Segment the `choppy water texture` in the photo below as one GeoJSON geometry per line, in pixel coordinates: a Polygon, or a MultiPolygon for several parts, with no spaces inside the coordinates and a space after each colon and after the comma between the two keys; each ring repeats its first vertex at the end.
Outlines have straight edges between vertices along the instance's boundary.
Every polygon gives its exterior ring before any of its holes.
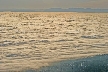
{"type": "Polygon", "coordinates": [[[108,72],[108,55],[99,55],[101,56],[97,56],[86,58],[74,60],[67,60],[59,62],[54,63],[50,66],[41,68],[41,69],[37,71],[35,70],[28,70],[25,72],[108,72]]]}
{"type": "Polygon", "coordinates": [[[38,13],[29,12],[23,13],[25,12],[0,12],[0,72],[10,72],[15,71],[13,72],[29,69],[37,69],[43,66],[48,66],[48,64],[55,61],[59,61],[69,59],[85,57],[101,54],[108,54],[108,13],[64,13],[66,12],[61,13],[59,12],[55,13],[51,12],[50,13],[44,12],[45,13],[36,12],[38,13]]]}

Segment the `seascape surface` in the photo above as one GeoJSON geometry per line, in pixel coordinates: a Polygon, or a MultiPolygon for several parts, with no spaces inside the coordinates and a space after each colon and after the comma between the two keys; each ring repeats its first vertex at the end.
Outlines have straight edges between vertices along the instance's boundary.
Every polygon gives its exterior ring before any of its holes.
{"type": "Polygon", "coordinates": [[[66,12],[0,12],[0,72],[14,72],[18,71],[27,70],[31,69],[34,70],[38,69],[42,67],[48,66],[51,64],[49,63],[65,60],[72,59],[76,59],[88,57],[98,55],[104,54],[108,54],[108,13],[86,13],[66,12]]]}

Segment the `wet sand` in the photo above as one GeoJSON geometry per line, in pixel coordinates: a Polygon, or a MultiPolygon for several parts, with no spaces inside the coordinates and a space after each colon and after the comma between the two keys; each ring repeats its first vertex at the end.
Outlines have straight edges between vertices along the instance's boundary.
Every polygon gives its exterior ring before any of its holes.
{"type": "Polygon", "coordinates": [[[0,70],[1,72],[6,71],[19,71],[29,69],[37,69],[43,66],[48,66],[50,62],[51,63],[57,61],[59,61],[69,59],[73,59],[91,56],[102,54],[108,54],[108,13],[69,13],[61,12],[63,13],[57,12],[58,13],[49,12],[51,13],[43,12],[45,13],[37,12],[38,13],[31,12],[27,13],[29,12],[0,12],[0,70]]]}
{"type": "Polygon", "coordinates": [[[53,63],[49,66],[41,68],[38,70],[29,70],[25,71],[25,72],[29,71],[27,72],[107,72],[108,70],[108,54],[106,55],[100,55],[92,57],[78,59],[66,60],[54,63],[53,63]]]}

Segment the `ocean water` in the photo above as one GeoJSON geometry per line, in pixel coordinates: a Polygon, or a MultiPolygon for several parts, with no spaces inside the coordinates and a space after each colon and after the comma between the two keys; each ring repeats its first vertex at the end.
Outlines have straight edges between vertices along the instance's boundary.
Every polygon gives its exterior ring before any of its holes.
{"type": "Polygon", "coordinates": [[[69,60],[61,62],[55,63],[54,63],[48,67],[44,67],[39,70],[33,70],[31,69],[36,69],[39,67],[46,66],[46,64],[50,61],[54,61],[55,57],[57,59],[65,59],[68,57],[76,57],[76,55],[80,57],[80,55],[86,56],[101,54],[108,54],[108,14],[106,13],[70,13],[66,12],[60,13],[62,12],[53,13],[45,12],[41,13],[41,12],[36,13],[32,12],[17,12],[19,13],[13,12],[1,12],[0,15],[0,72],[20,72],[21,70],[25,70],[21,72],[67,72],[71,71],[76,72],[83,72],[82,69],[86,72],[91,71],[89,70],[90,68],[93,72],[93,68],[98,70],[102,72],[102,71],[98,69],[101,69],[105,71],[104,69],[107,65],[107,63],[104,64],[103,59],[106,59],[104,58],[103,58],[96,60],[96,62],[91,59],[69,60]],[[101,66],[98,67],[99,63],[101,66]]]}
{"type": "Polygon", "coordinates": [[[108,72],[108,55],[99,55],[97,56],[91,57],[79,59],[73,60],[67,60],[54,63],[50,66],[40,68],[39,70],[28,70],[25,72],[108,72]]]}

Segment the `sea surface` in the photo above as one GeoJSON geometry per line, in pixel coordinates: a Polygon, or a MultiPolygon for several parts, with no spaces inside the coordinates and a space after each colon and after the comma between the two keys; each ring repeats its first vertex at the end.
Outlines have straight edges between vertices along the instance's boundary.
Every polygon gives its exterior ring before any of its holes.
{"type": "Polygon", "coordinates": [[[25,70],[28,72],[39,72],[73,72],[89,72],[87,71],[93,72],[92,66],[95,69],[100,70],[94,72],[100,72],[98,71],[104,72],[108,69],[104,68],[107,66],[107,59],[104,64],[103,60],[108,56],[104,56],[103,55],[101,59],[100,56],[96,58],[98,60],[93,60],[94,58],[76,60],[70,60],[61,62],[63,61],[61,60],[73,59],[97,55],[108,54],[108,13],[83,13],[63,12],[64,13],[58,12],[35,12],[0,12],[0,72],[19,72],[23,70],[25,70]],[[56,61],[62,61],[57,63],[54,63],[51,67],[51,64],[49,68],[44,66],[50,65],[48,64],[56,61]],[[42,68],[40,67],[46,67],[41,69],[37,71],[35,70],[40,68],[42,68]],[[97,68],[102,68],[103,71],[97,68]],[[98,67],[99,64],[103,66],[98,67]],[[76,66],[71,66],[71,65],[75,65],[76,66]],[[90,65],[90,66],[87,65],[91,64],[90,65]],[[86,69],[88,70],[83,70],[86,69]]]}

